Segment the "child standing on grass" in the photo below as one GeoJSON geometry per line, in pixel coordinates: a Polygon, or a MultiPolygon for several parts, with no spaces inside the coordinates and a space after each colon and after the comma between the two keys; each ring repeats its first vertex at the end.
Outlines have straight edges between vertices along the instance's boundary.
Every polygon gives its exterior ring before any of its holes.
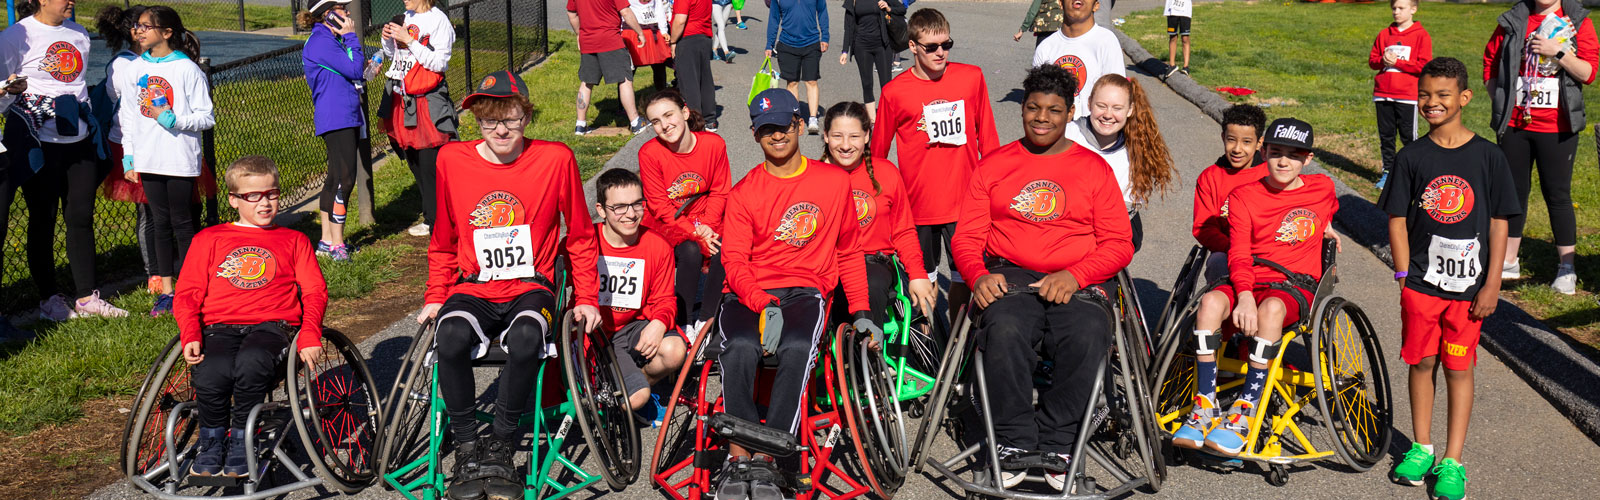
{"type": "Polygon", "coordinates": [[[299,329],[294,344],[300,358],[312,366],[321,356],[321,326],[328,297],[324,280],[309,239],[301,232],[273,225],[280,203],[277,166],[264,156],[248,156],[235,161],[225,172],[229,203],[239,214],[240,221],[208,228],[194,237],[193,253],[179,283],[174,311],[185,361],[192,366],[192,382],[199,408],[197,452],[190,475],[242,477],[249,474],[245,427],[253,408],[264,400],[279,378],[277,367],[290,347],[290,335],[299,329]]]}
{"type": "Polygon", "coordinates": [[[1461,462],[1474,395],[1474,368],[1482,321],[1497,308],[1510,217],[1522,213],[1508,161],[1497,146],[1462,126],[1461,111],[1472,99],[1465,65],[1452,57],[1432,60],[1422,68],[1417,101],[1430,133],[1398,153],[1394,172],[1377,203],[1390,215],[1389,234],[1396,270],[1394,277],[1401,286],[1402,358],[1410,366],[1409,379],[1414,444],[1390,475],[1399,484],[1422,485],[1429,474],[1435,478],[1433,498],[1461,500],[1466,480],[1461,462]],[[1431,440],[1435,379],[1440,363],[1445,367],[1448,401],[1447,443],[1441,463],[1434,465],[1435,453],[1431,440]]]}
{"type": "Polygon", "coordinates": [[[124,135],[123,169],[128,180],[142,182],[155,228],[154,244],[162,290],[149,314],[153,316],[172,311],[175,279],[197,229],[192,206],[197,179],[201,172],[201,134],[215,123],[206,75],[192,59],[198,56],[199,42],[184,26],[176,10],[163,6],[152,6],[143,13],[135,29],[140,45],[149,49],[114,76],[120,99],[119,118],[124,135]]]}
{"type": "Polygon", "coordinates": [[[121,169],[123,153],[123,133],[118,116],[118,95],[114,83],[116,74],[133,63],[146,48],[142,46],[136,32],[138,21],[147,7],[142,5],[134,5],[126,9],[115,5],[102,8],[95,16],[98,31],[104,39],[106,46],[116,54],[105,66],[105,79],[90,91],[95,114],[106,134],[107,163],[111,166],[104,168],[108,173],[101,189],[105,199],[135,203],[137,241],[147,277],[147,290],[154,295],[163,294],[163,284],[156,264],[157,258],[154,252],[154,232],[153,218],[141,183],[129,181],[121,169]]]}
{"type": "Polygon", "coordinates": [[[1394,22],[1377,35],[1369,56],[1369,66],[1375,71],[1373,98],[1376,110],[1378,131],[1382,160],[1383,175],[1377,183],[1378,188],[1383,189],[1394,164],[1396,150],[1394,143],[1397,133],[1402,147],[1411,143],[1416,137],[1416,113],[1418,76],[1423,66],[1432,58],[1431,37],[1421,23],[1413,20],[1417,8],[1417,0],[1390,0],[1394,22]]]}
{"type": "MultiPolygon", "coordinates": [[[[1169,38],[1169,47],[1168,70],[1165,76],[1169,77],[1180,71],[1185,75],[1189,74],[1190,56],[1191,49],[1190,40],[1193,0],[1166,0],[1164,11],[1167,22],[1167,34],[1169,38]],[[1183,50],[1183,63],[1181,67],[1176,65],[1176,55],[1180,36],[1183,50]]],[[[1403,2],[1407,2],[1415,0],[1398,0],[1403,2]]]]}

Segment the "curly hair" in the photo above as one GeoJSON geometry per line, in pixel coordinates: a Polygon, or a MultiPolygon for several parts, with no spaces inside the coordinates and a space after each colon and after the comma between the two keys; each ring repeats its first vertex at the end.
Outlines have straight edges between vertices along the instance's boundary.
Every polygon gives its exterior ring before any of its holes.
{"type": "Polygon", "coordinates": [[[1144,92],[1137,81],[1115,74],[1106,74],[1095,82],[1091,96],[1107,86],[1116,86],[1128,92],[1132,112],[1126,123],[1123,131],[1128,151],[1130,170],[1131,196],[1136,204],[1143,205],[1153,192],[1163,195],[1173,187],[1177,171],[1166,144],[1159,131],[1152,109],[1144,92]]]}
{"type": "Polygon", "coordinates": [[[1024,96],[1035,93],[1043,93],[1049,95],[1056,95],[1064,98],[1069,105],[1073,103],[1078,85],[1076,77],[1070,71],[1053,64],[1042,64],[1027,71],[1023,84],[1024,96]]]}
{"type": "Polygon", "coordinates": [[[1262,108],[1249,104],[1235,104],[1224,111],[1222,125],[1225,133],[1226,127],[1232,125],[1254,128],[1254,136],[1258,139],[1262,137],[1266,126],[1266,116],[1262,108]]]}

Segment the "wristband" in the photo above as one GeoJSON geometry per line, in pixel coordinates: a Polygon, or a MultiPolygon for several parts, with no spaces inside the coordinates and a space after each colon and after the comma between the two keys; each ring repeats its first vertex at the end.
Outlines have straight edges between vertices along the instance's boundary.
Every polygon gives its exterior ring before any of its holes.
{"type": "Polygon", "coordinates": [[[1553,57],[1554,59],[1559,61],[1559,60],[1563,59],[1566,55],[1565,51],[1564,50],[1562,51],[1558,51],[1553,57]]]}
{"type": "Polygon", "coordinates": [[[1394,279],[1402,279],[1408,277],[1409,274],[1408,271],[1399,271],[1394,273],[1394,279]]]}

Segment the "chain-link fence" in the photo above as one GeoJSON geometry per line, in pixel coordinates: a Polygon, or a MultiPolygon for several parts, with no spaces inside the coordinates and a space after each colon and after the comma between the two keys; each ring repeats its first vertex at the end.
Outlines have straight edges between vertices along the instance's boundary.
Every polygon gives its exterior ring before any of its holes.
{"type": "MultiPolygon", "coordinates": [[[[300,44],[209,67],[216,125],[206,138],[206,155],[217,171],[242,156],[264,154],[279,165],[286,206],[317,195],[326,172],[326,151],[314,132],[310,91],[304,79],[300,44]]],[[[548,54],[545,11],[547,0],[470,0],[445,8],[457,30],[457,39],[446,76],[452,97],[459,101],[485,73],[506,69],[523,71],[548,54]]],[[[136,237],[136,204],[99,198],[96,208],[97,270],[102,282],[145,275],[136,237]]],[[[0,286],[0,310],[13,311],[34,307],[39,296],[26,262],[24,249],[28,215],[20,192],[10,209],[10,224],[4,238],[3,282],[0,286]]],[[[54,248],[56,282],[70,287],[64,245],[64,225],[57,221],[54,248]]],[[[364,39],[368,56],[378,51],[381,24],[403,9],[399,11],[369,10],[372,19],[383,20],[370,24],[364,39]]],[[[206,202],[204,220],[213,222],[233,218],[226,204],[213,199],[206,202]]],[[[368,114],[374,154],[383,155],[389,146],[374,114],[368,114]]],[[[381,75],[365,89],[370,113],[375,112],[385,91],[381,75]]],[[[364,8],[386,9],[388,2],[400,6],[400,0],[361,0],[364,8]]]]}

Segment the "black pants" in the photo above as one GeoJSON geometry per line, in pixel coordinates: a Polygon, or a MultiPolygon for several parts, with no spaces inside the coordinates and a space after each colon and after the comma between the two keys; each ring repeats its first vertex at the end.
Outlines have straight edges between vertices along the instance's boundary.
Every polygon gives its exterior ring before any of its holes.
{"type": "Polygon", "coordinates": [[[951,240],[956,224],[952,223],[916,226],[917,234],[924,260],[924,269],[926,273],[932,274],[937,270],[942,255],[950,255],[951,280],[955,282],[961,282],[960,274],[954,269],[953,254],[949,253],[951,240]]]}
{"type": "Polygon", "coordinates": [[[416,149],[404,148],[401,152],[406,161],[414,177],[421,196],[422,210],[425,225],[433,226],[437,207],[436,192],[437,158],[439,148],[416,149]]]}
{"type": "Polygon", "coordinates": [[[148,203],[135,203],[136,211],[136,224],[137,240],[147,276],[160,276],[157,264],[160,260],[155,251],[154,244],[156,236],[154,218],[148,203]]]}
{"type": "Polygon", "coordinates": [[[281,322],[270,322],[254,325],[210,325],[203,330],[202,348],[203,360],[191,368],[201,427],[218,427],[245,428],[250,413],[254,406],[263,402],[266,396],[283,377],[281,366],[289,347],[288,328],[281,322]]]}
{"type": "Polygon", "coordinates": [[[456,294],[449,297],[438,313],[436,343],[438,385],[457,442],[470,442],[477,438],[475,412],[476,391],[472,371],[472,360],[486,352],[493,340],[498,339],[508,358],[499,376],[492,431],[501,439],[514,439],[520,418],[526,411],[542,361],[549,353],[547,334],[551,329],[544,318],[557,316],[554,297],[547,291],[532,291],[508,302],[497,303],[465,294],[456,294]]]}
{"type": "MultiPolygon", "coordinates": [[[[796,432],[800,410],[817,354],[817,344],[825,327],[826,306],[818,290],[811,288],[780,288],[766,291],[779,299],[779,305],[782,310],[783,329],[777,350],[778,368],[771,387],[765,425],[769,428],[791,433],[796,432]]],[[[760,412],[754,400],[756,377],[762,362],[763,348],[758,327],[761,312],[751,310],[741,303],[733,293],[726,294],[717,323],[723,335],[723,352],[718,358],[721,369],[724,404],[727,413],[752,422],[760,421],[760,412]]]]}
{"type": "Polygon", "coordinates": [[[681,37],[677,45],[677,55],[675,63],[678,85],[689,108],[697,110],[710,123],[716,123],[717,107],[714,82],[710,67],[710,62],[712,51],[712,39],[706,35],[692,35],[681,37]]]}
{"type": "Polygon", "coordinates": [[[1410,143],[1416,138],[1416,104],[1391,101],[1375,101],[1376,115],[1383,170],[1388,173],[1393,167],[1397,149],[1394,144],[1397,134],[1402,148],[1410,143]]]}
{"type": "Polygon", "coordinates": [[[1524,214],[1509,217],[1509,237],[1517,238],[1523,235],[1531,187],[1532,170],[1537,162],[1540,185],[1548,212],[1555,246],[1576,246],[1576,220],[1571,198],[1571,189],[1574,159],[1579,140],[1578,133],[1542,133],[1511,129],[1499,137],[1498,143],[1509,163],[1517,192],[1524,214]]]}
{"type": "Polygon", "coordinates": [[[42,143],[43,167],[36,173],[26,164],[9,165],[0,190],[0,202],[6,209],[6,215],[0,215],[0,228],[9,227],[10,208],[17,189],[21,187],[29,215],[27,242],[28,267],[43,298],[62,292],[55,279],[54,247],[57,207],[61,206],[66,223],[66,251],[74,284],[73,297],[89,296],[96,288],[96,240],[94,230],[94,212],[96,196],[108,170],[95,156],[95,148],[91,138],[68,144],[42,143]]]}
{"type": "MultiPolygon", "coordinates": [[[[900,271],[891,260],[885,257],[870,255],[866,257],[866,274],[868,282],[869,318],[881,327],[889,318],[890,303],[895,297],[895,287],[897,280],[902,278],[900,271]]],[[[833,324],[846,323],[851,322],[848,301],[842,286],[835,289],[830,314],[833,324]]]]}
{"type": "MultiPolygon", "coordinates": [[[[978,322],[978,340],[984,356],[988,395],[996,439],[1002,444],[1024,450],[1071,454],[1092,392],[1092,382],[1111,341],[1111,324],[1105,307],[1080,293],[1065,304],[1051,304],[1032,294],[1020,294],[999,299],[981,312],[978,322]],[[1051,383],[1038,397],[1039,412],[1035,410],[1033,395],[1033,373],[1040,359],[1035,346],[1054,362],[1051,383]]],[[[1027,284],[1042,278],[1044,274],[1011,267],[995,269],[1012,283],[1027,284]]]]}
{"type": "MultiPolygon", "coordinates": [[[[64,177],[48,167],[34,174],[27,164],[10,164],[5,175],[0,177],[0,207],[0,229],[8,228],[14,199],[20,187],[28,214],[26,241],[27,267],[42,299],[60,292],[55,273],[54,240],[58,205],[61,201],[64,177]]],[[[13,251],[0,252],[0,258],[13,255],[13,251]]]]}
{"type": "Polygon", "coordinates": [[[1134,247],[1134,251],[1137,252],[1142,246],[1143,229],[1142,228],[1142,221],[1139,213],[1135,213],[1130,219],[1130,223],[1132,236],[1132,243],[1134,247]]]}
{"type": "Polygon", "coordinates": [[[195,220],[193,216],[193,200],[196,178],[169,176],[154,174],[141,174],[141,181],[151,210],[154,229],[154,246],[158,276],[175,277],[182,268],[182,264],[196,231],[195,220]]]}
{"type": "Polygon", "coordinates": [[[721,253],[711,256],[708,263],[701,251],[700,243],[691,240],[687,240],[675,246],[676,277],[676,288],[675,293],[678,306],[676,322],[680,327],[689,325],[696,320],[708,320],[714,316],[717,306],[721,301],[721,291],[724,283],[725,271],[721,261],[721,253]],[[700,268],[706,265],[705,282],[702,288],[700,268]],[[696,304],[700,305],[698,315],[692,315],[696,304]]]}
{"type": "Polygon", "coordinates": [[[1048,38],[1056,32],[1054,31],[1046,31],[1044,32],[1034,32],[1035,42],[1036,49],[1040,45],[1041,45],[1044,40],[1048,38]]]}
{"type": "MultiPolygon", "coordinates": [[[[355,187],[357,174],[359,129],[353,127],[327,132],[321,136],[325,144],[327,152],[327,177],[324,183],[320,201],[320,209],[330,217],[331,223],[344,224],[346,220],[348,202],[355,187]]],[[[417,171],[413,168],[414,176],[417,171]]]]}
{"type": "Polygon", "coordinates": [[[865,49],[857,52],[854,55],[860,76],[864,103],[875,103],[875,94],[894,77],[891,67],[893,54],[887,49],[880,46],[865,49]],[[875,68],[877,73],[877,81],[875,86],[873,74],[875,68]]]}

